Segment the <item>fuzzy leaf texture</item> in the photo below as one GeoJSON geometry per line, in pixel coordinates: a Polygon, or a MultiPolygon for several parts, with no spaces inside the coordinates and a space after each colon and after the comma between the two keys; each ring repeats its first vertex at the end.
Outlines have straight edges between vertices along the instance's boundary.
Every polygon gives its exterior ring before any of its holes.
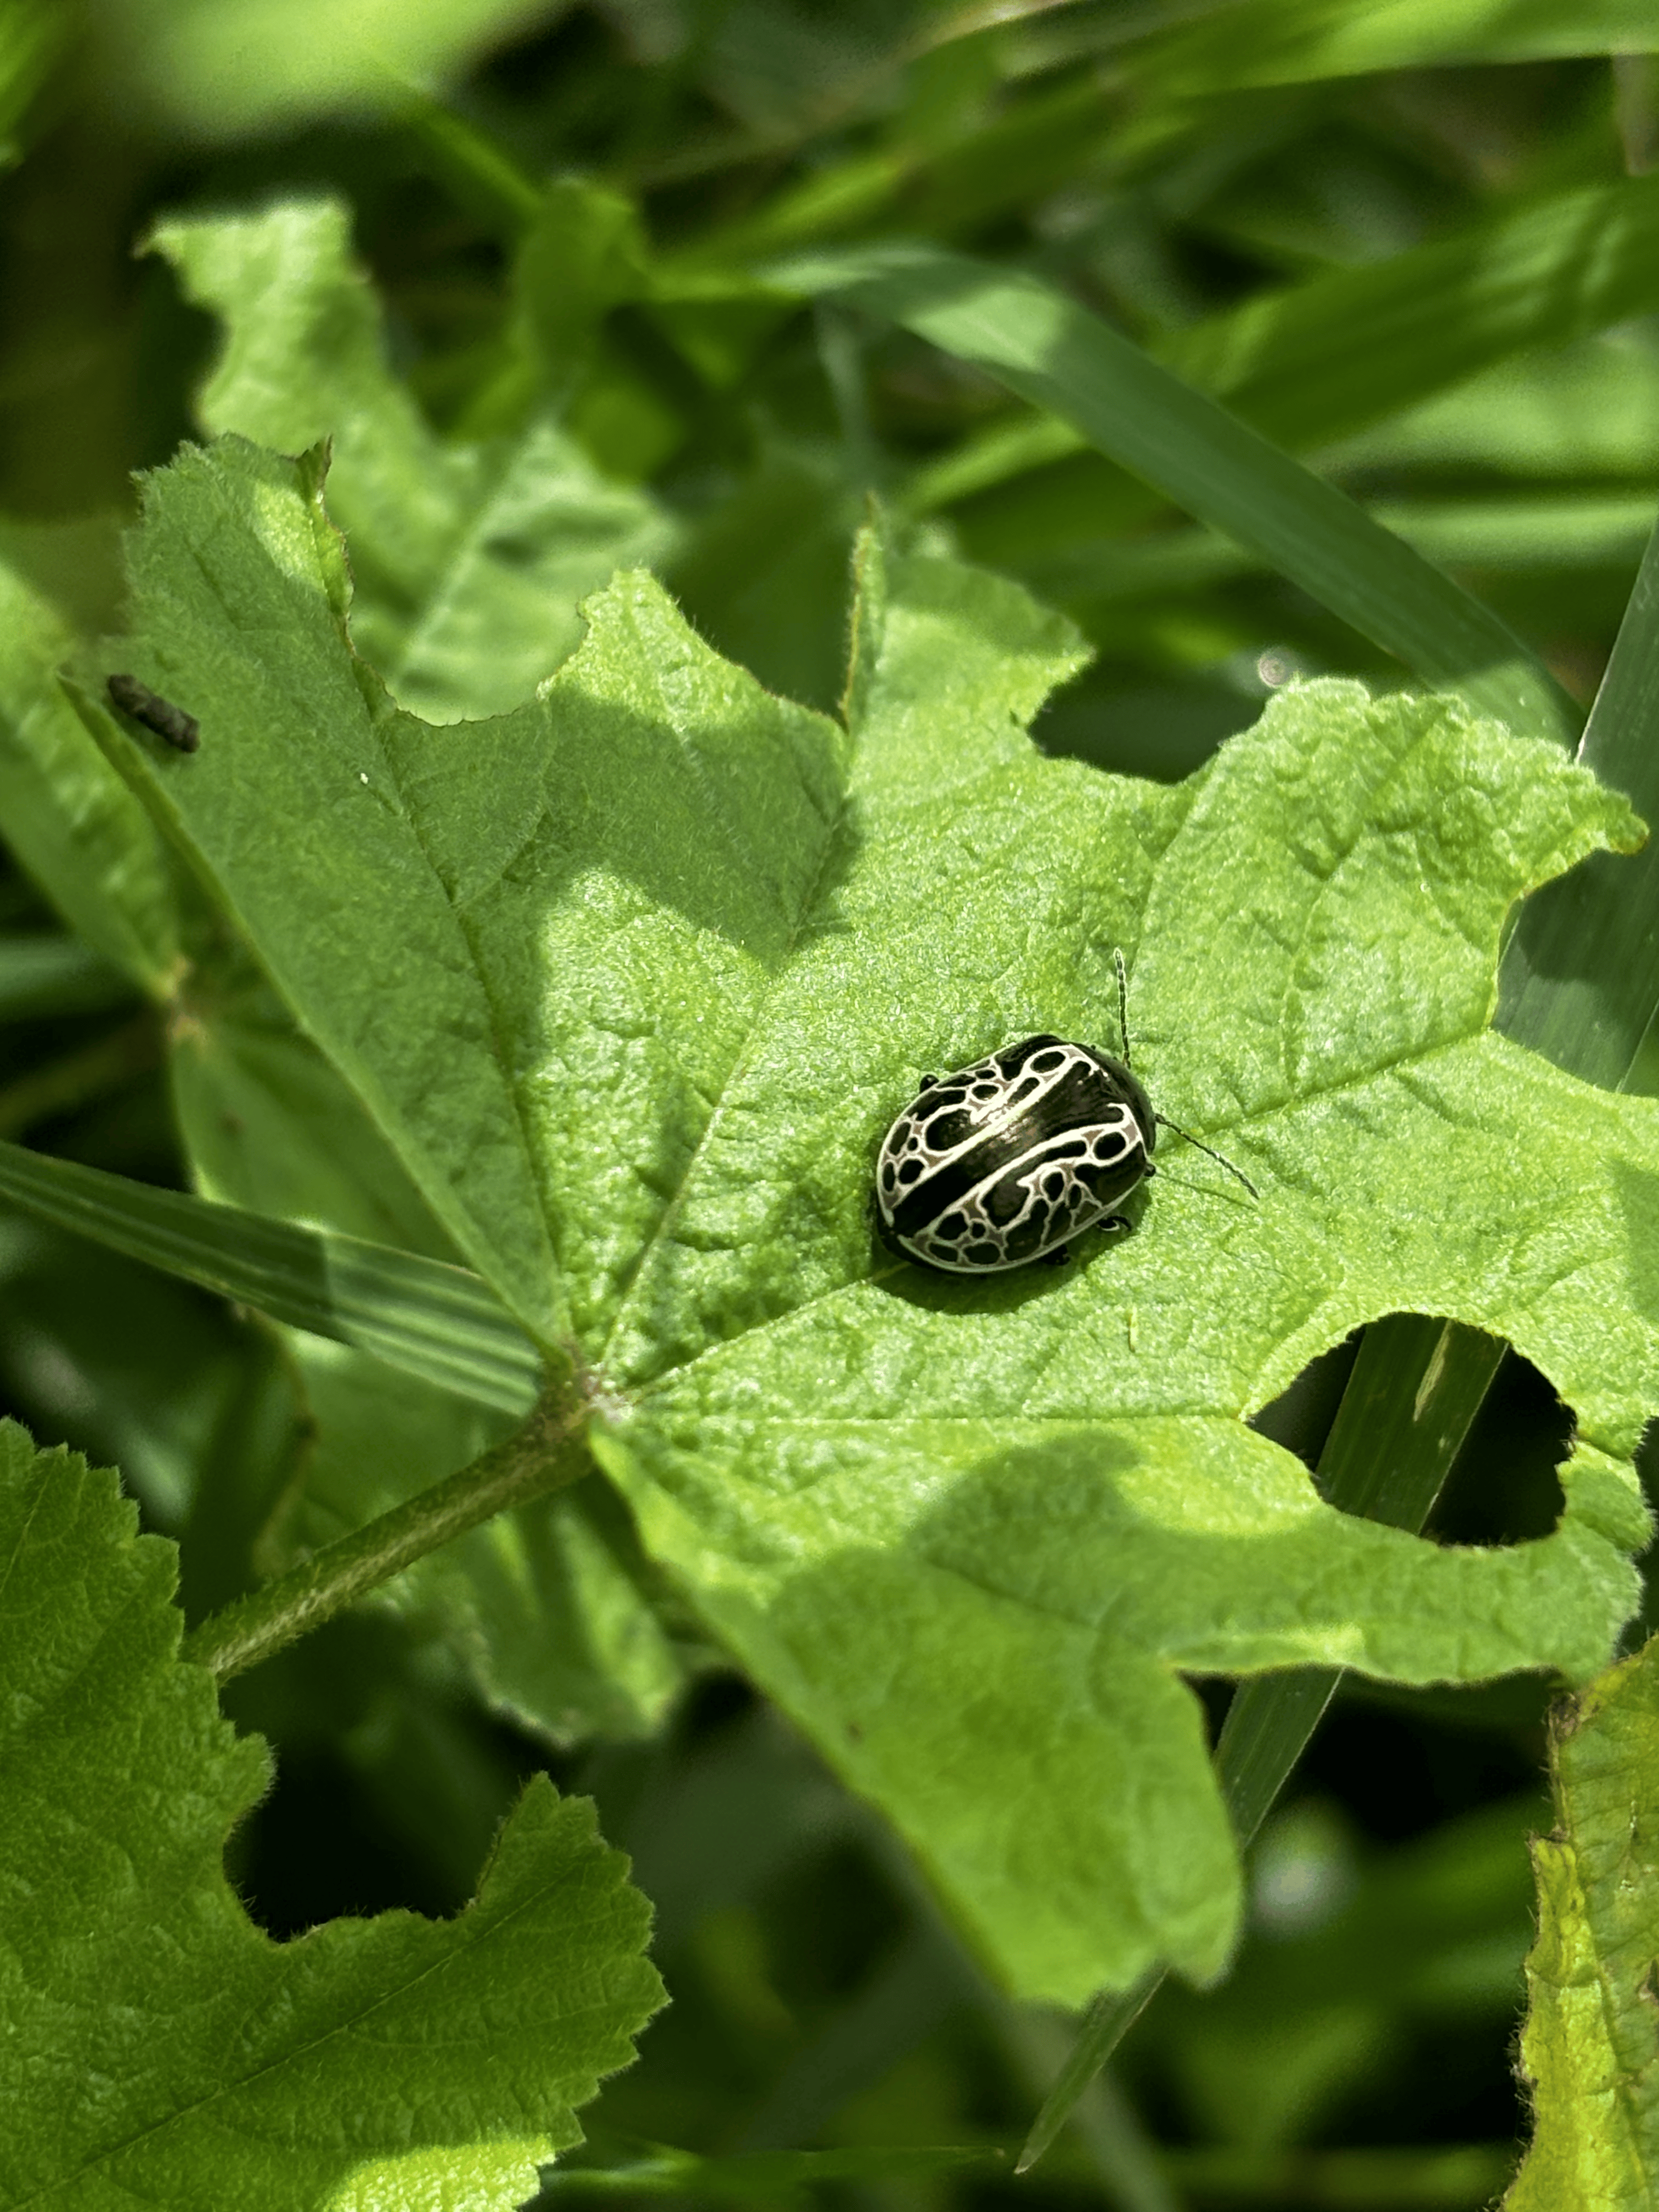
{"type": "Polygon", "coordinates": [[[289,1943],[274,1942],[249,1921],[222,1871],[225,1836],[266,1787],[267,1753],[222,1719],[207,1670],[179,1662],[173,1547],[143,1535],[112,1476],[62,1450],[35,1454],[21,1428],[0,1425],[0,1973],[1,2204],[96,2212],[214,2212],[233,2202],[279,2212],[394,2203],[509,2212],[535,2190],[538,2165],[580,2139],[574,2110],[633,2054],[631,2039],[660,2002],[660,1984],[642,1954],[649,1910],[594,1828],[592,1806],[534,1781],[503,1827],[474,1902],[447,1924],[403,1911],[325,1923],[289,1943]]]}
{"type": "Polygon", "coordinates": [[[904,1833],[959,1918],[1016,1990],[1073,2002],[1164,1956],[1200,1978],[1223,1965],[1237,1923],[1237,1867],[1186,1672],[1338,1664],[1412,1683],[1546,1668],[1591,1675],[1632,1608],[1647,1519],[1630,1457],[1659,1392],[1659,1105],[1595,1092],[1488,1031],[1499,927],[1515,897],[1597,847],[1640,842],[1631,810],[1544,741],[1518,739],[1445,701],[1371,700],[1352,684],[1302,686],[1185,785],[1155,787],[1039,755],[1024,726],[1080,660],[1075,634],[1011,586],[946,561],[862,551],[846,727],[772,696],[702,643],[650,578],[623,576],[590,604],[587,639],[530,705],[490,722],[434,731],[398,711],[349,647],[343,556],[322,509],[319,471],[229,440],[151,478],[132,554],[138,674],[201,719],[202,750],[187,759],[88,714],[247,933],[283,993],[380,1124],[450,1235],[534,1334],[578,1355],[593,1452],[706,1624],[904,1833]],[[867,1200],[877,1142],[919,1079],[1037,1029],[1115,1045],[1114,947],[1129,958],[1138,1060],[1156,1104],[1238,1159],[1262,1200],[1169,1137],[1133,1237],[1085,1243],[1073,1267],[975,1280],[932,1277],[873,1246],[867,1200]],[[1372,1317],[1400,1309],[1452,1316],[1510,1339],[1577,1411],[1562,1523],[1547,1540],[1486,1551],[1446,1548],[1328,1509],[1297,1461],[1244,1425],[1317,1353],[1372,1317]]]}
{"type": "Polygon", "coordinates": [[[1552,1836],[1532,1842],[1540,1925],[1528,1965],[1528,2014],[1522,2039],[1522,2065],[1534,2093],[1534,2136],[1522,2169],[1504,2202],[1504,2212],[1644,2212],[1659,2193],[1659,2010],[1654,1997],[1659,1944],[1659,1638],[1592,1685],[1574,1707],[1557,1717],[1551,1747],[1551,1778],[1558,1825],[1552,1836]]]}
{"type": "MultiPolygon", "coordinates": [[[[167,1036],[173,1105],[197,1188],[234,1206],[443,1259],[454,1254],[377,1131],[222,925],[194,928],[151,819],[95,744],[56,678],[76,643],[62,618],[0,559],[0,830],[71,924],[167,1007],[167,1036]]],[[[583,1495],[533,1501],[452,1545],[375,1594],[374,1602],[401,1610],[420,1633],[443,1633],[494,1706],[562,1744],[600,1729],[614,1735],[648,1733],[678,1688],[689,1653],[666,1632],[641,1586],[637,1547],[621,1505],[592,1485],[583,1495]]],[[[312,1438],[304,1481],[261,1553],[278,1565],[454,1471],[495,1437],[476,1405],[452,1395],[454,1368],[396,1372],[361,1346],[354,1355],[301,1334],[290,1340],[291,1373],[303,1383],[312,1438]]],[[[532,1354],[486,1397],[521,1419],[540,1373],[532,1354]]],[[[574,641],[580,628],[572,603],[553,610],[574,641]]],[[[371,1302],[401,1297],[382,1281],[370,1288],[371,1302]]],[[[277,349],[271,373],[294,362],[277,349]]],[[[258,1264],[242,1238],[236,1256],[258,1264]]]]}

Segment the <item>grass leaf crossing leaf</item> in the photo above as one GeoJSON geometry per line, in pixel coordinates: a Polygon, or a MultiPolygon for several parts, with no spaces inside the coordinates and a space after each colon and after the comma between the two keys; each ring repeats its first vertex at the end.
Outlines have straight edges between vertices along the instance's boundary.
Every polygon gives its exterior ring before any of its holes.
{"type": "Polygon", "coordinates": [[[591,1447],[707,1624],[908,1838],[958,1916],[1016,1989],[1072,2002],[1162,1956],[1201,1977],[1223,1963],[1237,1918],[1234,1851],[1183,1673],[1338,1665],[1410,1682],[1471,1680],[1524,1667],[1592,1674],[1632,1606],[1646,1517],[1630,1457],[1659,1393],[1659,1291],[1646,1265],[1659,1201],[1659,1106],[1590,1091],[1489,1031],[1499,930],[1514,899],[1593,850],[1640,842],[1632,810],[1541,738],[1518,738],[1455,703],[1303,685],[1186,784],[1157,787],[1038,755],[1024,726],[1080,662],[1076,635],[1012,586],[942,559],[863,549],[845,726],[771,696],[699,641],[649,578],[623,577],[590,604],[587,639],[528,705],[493,722],[434,730],[393,709],[349,644],[342,572],[313,471],[229,440],[151,478],[132,562],[138,634],[124,652],[145,682],[187,676],[202,750],[168,757],[88,708],[105,741],[193,854],[299,1017],[368,1103],[431,1206],[510,1306],[586,1378],[591,1447]],[[867,1178],[880,1133],[919,1079],[1039,1028],[1115,1046],[1114,949],[1129,957],[1137,1056],[1155,1103],[1246,1169],[1261,1202],[1169,1136],[1131,1237],[1080,1247],[1076,1266],[975,1281],[929,1277],[872,1249],[867,1178]],[[1336,1512],[1291,1455],[1245,1425],[1320,1350],[1396,1310],[1453,1317],[1508,1339],[1544,1370],[1579,1418],[1558,1529],[1510,1548],[1455,1549],[1336,1512]]]}

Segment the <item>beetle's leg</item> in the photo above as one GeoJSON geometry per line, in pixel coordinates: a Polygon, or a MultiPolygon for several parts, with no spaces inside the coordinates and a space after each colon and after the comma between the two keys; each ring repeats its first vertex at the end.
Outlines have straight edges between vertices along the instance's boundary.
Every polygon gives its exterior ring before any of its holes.
{"type": "Polygon", "coordinates": [[[1052,1267],[1060,1267],[1068,1264],[1071,1257],[1068,1245],[1062,1244],[1038,1255],[1042,1264],[1052,1267]]]}

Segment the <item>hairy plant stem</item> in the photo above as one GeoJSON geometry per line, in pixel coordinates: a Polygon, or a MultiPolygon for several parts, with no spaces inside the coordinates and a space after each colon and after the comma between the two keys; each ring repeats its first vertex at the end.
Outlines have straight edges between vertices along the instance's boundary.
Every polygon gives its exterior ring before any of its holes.
{"type": "Polygon", "coordinates": [[[509,1506],[575,1482],[592,1468],[580,1427],[585,1409],[563,1390],[547,1394],[517,1431],[459,1471],[208,1617],[185,1638],[181,1655],[225,1680],[264,1661],[424,1556],[509,1506]]]}

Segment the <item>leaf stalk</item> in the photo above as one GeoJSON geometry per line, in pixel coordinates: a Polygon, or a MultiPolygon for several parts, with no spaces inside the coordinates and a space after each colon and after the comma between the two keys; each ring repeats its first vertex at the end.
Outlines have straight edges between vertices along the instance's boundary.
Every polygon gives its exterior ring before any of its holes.
{"type": "Polygon", "coordinates": [[[581,1426],[586,1409],[563,1392],[545,1394],[519,1430],[454,1474],[313,1554],[199,1623],[183,1640],[181,1656],[208,1668],[221,1682],[264,1661],[428,1554],[505,1510],[577,1482],[592,1467],[581,1426]]]}

